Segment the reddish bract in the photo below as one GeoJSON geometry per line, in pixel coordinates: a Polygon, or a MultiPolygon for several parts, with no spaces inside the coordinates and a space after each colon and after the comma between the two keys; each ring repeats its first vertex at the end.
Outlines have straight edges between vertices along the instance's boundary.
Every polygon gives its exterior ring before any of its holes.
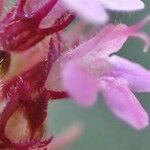
{"type": "Polygon", "coordinates": [[[63,29],[71,23],[74,18],[74,16],[66,10],[62,16],[57,18],[54,22],[54,24],[47,28],[42,29],[39,26],[41,22],[51,11],[56,4],[57,6],[57,0],[50,0],[46,3],[39,9],[31,14],[27,14],[23,9],[25,4],[28,0],[23,0],[16,4],[16,5],[7,15],[0,23],[0,46],[2,50],[9,51],[21,51],[26,50],[39,42],[43,39],[50,34],[56,33],[57,32],[63,29]]]}
{"type": "Polygon", "coordinates": [[[16,77],[5,83],[3,87],[3,96],[7,101],[7,103],[2,113],[1,114],[0,123],[1,121],[0,128],[0,140],[3,141],[0,147],[13,147],[17,148],[38,147],[46,146],[53,139],[51,138],[47,141],[42,141],[38,139],[35,139],[35,135],[37,130],[40,129],[44,122],[47,115],[47,110],[48,102],[49,98],[61,98],[67,96],[64,92],[58,92],[48,91],[44,86],[45,83],[47,79],[48,74],[54,61],[59,57],[61,49],[56,49],[53,39],[51,39],[50,44],[50,49],[48,55],[46,59],[40,62],[35,66],[25,72],[24,72],[16,77]],[[30,130],[30,142],[20,144],[14,143],[6,137],[5,132],[5,128],[9,119],[14,113],[20,105],[23,106],[29,126],[30,130]]]}

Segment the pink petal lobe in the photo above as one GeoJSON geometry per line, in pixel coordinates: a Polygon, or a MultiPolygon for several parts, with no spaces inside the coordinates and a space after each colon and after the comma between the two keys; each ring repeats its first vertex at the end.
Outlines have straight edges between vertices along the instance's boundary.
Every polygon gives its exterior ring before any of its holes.
{"type": "Polygon", "coordinates": [[[108,9],[120,11],[132,11],[139,10],[144,8],[144,3],[140,0],[100,0],[101,4],[105,6],[104,7],[108,8],[108,9]]]}
{"type": "Polygon", "coordinates": [[[112,29],[109,33],[109,31],[105,34],[101,40],[99,45],[99,49],[104,53],[108,54],[108,55],[112,53],[118,52],[122,47],[126,41],[130,34],[128,31],[128,27],[124,24],[120,24],[116,26],[115,25],[114,29],[112,29]]]}
{"type": "Polygon", "coordinates": [[[63,72],[63,80],[64,86],[68,93],[73,99],[74,101],[83,106],[89,106],[95,103],[97,97],[97,93],[99,89],[99,85],[96,79],[91,76],[80,66],[79,65],[72,62],[68,63],[70,64],[67,64],[63,72]]]}
{"type": "Polygon", "coordinates": [[[108,16],[103,7],[102,8],[100,4],[97,0],[93,0],[91,3],[91,0],[63,0],[69,8],[73,10],[83,18],[87,20],[88,21],[98,24],[106,22],[108,20],[108,16]]]}
{"type": "Polygon", "coordinates": [[[116,75],[121,77],[127,80],[128,81],[128,85],[130,89],[135,91],[138,92],[149,92],[150,90],[150,71],[146,69],[142,66],[138,64],[132,62],[124,58],[122,58],[118,56],[114,55],[109,58],[109,62],[114,66],[114,72],[116,75]]]}
{"type": "Polygon", "coordinates": [[[132,92],[129,90],[125,83],[122,83],[125,81],[118,80],[118,81],[111,79],[113,80],[109,80],[105,81],[105,84],[103,90],[102,88],[102,92],[105,98],[105,100],[107,104],[113,113],[118,117],[135,128],[137,129],[141,129],[146,127],[148,124],[148,115],[132,92]]]}

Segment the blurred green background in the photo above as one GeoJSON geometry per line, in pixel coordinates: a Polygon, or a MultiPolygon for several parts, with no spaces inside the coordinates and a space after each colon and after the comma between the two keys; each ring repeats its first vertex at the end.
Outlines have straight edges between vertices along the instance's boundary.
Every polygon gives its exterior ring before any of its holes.
{"type": "MultiPolygon", "coordinates": [[[[119,120],[113,115],[111,113],[105,104],[100,94],[99,99],[94,107],[88,109],[80,107],[70,101],[55,102],[49,103],[49,125],[48,123],[49,130],[49,134],[59,133],[68,127],[74,122],[80,121],[86,127],[81,137],[72,145],[67,150],[150,150],[150,127],[147,128],[141,131],[137,131],[119,120]]],[[[139,63],[150,69],[150,52],[146,53],[142,52],[143,47],[143,43],[139,40],[133,39],[129,39],[127,43],[124,46],[122,50],[119,54],[122,56],[139,63]]],[[[147,15],[150,15],[150,0],[144,0],[146,5],[146,9],[142,11],[131,13],[132,14],[126,13],[112,13],[112,21],[122,22],[128,24],[134,24],[147,15]]],[[[150,115],[150,94],[136,94],[144,107],[150,115]]],[[[146,27],[145,26],[145,30],[150,33],[150,25],[146,27]]]]}

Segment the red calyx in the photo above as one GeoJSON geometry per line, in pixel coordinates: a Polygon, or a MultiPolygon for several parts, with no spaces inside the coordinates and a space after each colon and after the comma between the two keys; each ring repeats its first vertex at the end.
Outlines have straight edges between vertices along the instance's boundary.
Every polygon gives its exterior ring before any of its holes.
{"type": "Polygon", "coordinates": [[[23,9],[25,4],[27,0],[20,0],[19,2],[7,15],[0,23],[0,48],[6,51],[21,51],[26,50],[36,44],[50,34],[56,33],[57,32],[63,29],[69,25],[75,17],[67,11],[61,17],[56,19],[55,23],[51,26],[45,29],[40,29],[39,26],[41,22],[53,8],[57,3],[58,0],[50,0],[43,6],[38,10],[29,15],[25,13],[23,9]]]}

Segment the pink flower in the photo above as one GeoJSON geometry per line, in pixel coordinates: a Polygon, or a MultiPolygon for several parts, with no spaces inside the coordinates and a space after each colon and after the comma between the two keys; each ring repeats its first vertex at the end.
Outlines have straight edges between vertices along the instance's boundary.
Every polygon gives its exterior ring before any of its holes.
{"type": "Polygon", "coordinates": [[[103,28],[101,32],[91,39],[66,53],[55,62],[50,73],[49,78],[48,85],[50,89],[57,90],[66,90],[71,97],[72,97],[74,101],[83,106],[89,106],[94,104],[97,98],[98,91],[101,91],[104,97],[106,102],[114,114],[123,120],[137,129],[145,128],[148,124],[148,116],[147,114],[137,99],[131,91],[136,92],[150,92],[150,71],[137,64],[115,55],[111,56],[111,54],[118,52],[126,41],[129,36],[133,36],[138,35],[142,23],[139,24],[134,26],[128,27],[122,24],[116,26],[112,25],[109,25],[103,28]]]}
{"type": "Polygon", "coordinates": [[[95,23],[103,23],[107,21],[108,20],[108,16],[105,10],[106,9],[118,11],[133,11],[141,9],[145,8],[144,7],[144,3],[140,0],[63,0],[68,6],[83,18],[84,18],[89,21],[91,21],[95,23]]]}

